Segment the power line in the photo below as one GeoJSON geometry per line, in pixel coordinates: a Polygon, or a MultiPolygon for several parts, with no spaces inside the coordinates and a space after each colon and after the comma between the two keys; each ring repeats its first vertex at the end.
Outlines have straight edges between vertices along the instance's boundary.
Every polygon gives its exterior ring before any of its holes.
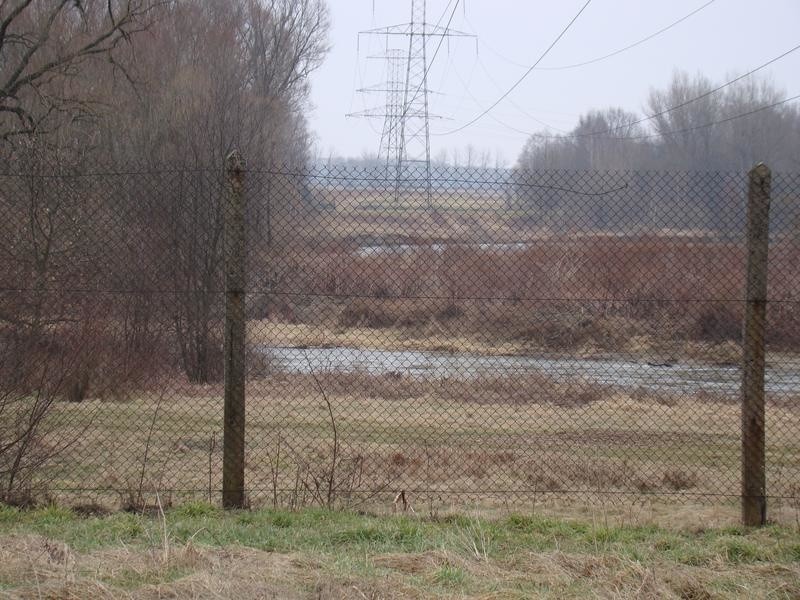
{"type": "MultiPolygon", "coordinates": [[[[522,114],[534,121],[548,128],[564,133],[568,132],[552,125],[532,115],[512,99],[509,99],[510,104],[522,114]]],[[[502,91],[502,87],[492,75],[490,71],[478,54],[476,61],[480,66],[486,77],[494,86],[498,91],[502,91]]],[[[465,87],[465,91],[475,103],[476,107],[480,108],[480,102],[468,88],[463,79],[455,68],[457,77],[465,87]]],[[[505,127],[518,133],[525,133],[517,128],[507,124],[496,117],[492,116],[493,120],[505,127]]],[[[472,33],[477,36],[477,30],[465,16],[465,19],[472,33]]]]}
{"type": "Polygon", "coordinates": [[[620,137],[606,138],[604,139],[623,140],[639,140],[648,139],[689,132],[707,128],[733,121],[753,115],[800,99],[800,94],[742,113],[729,117],[701,125],[659,133],[650,134],[638,136],[620,137]]]}
{"type": "MultiPolygon", "coordinates": [[[[455,64],[452,69],[464,88],[465,94],[469,96],[478,108],[480,108],[480,102],[471,91],[468,84],[460,74],[455,64]]],[[[529,118],[550,129],[554,129],[558,131],[565,131],[535,117],[523,109],[516,103],[512,101],[511,104],[523,114],[529,118]]],[[[500,125],[514,132],[519,133],[526,134],[526,132],[506,123],[495,115],[490,115],[491,119],[500,125]]],[[[499,89],[501,89],[478,56],[476,64],[480,63],[482,69],[489,80],[499,89]]]]}
{"type": "MultiPolygon", "coordinates": [[[[452,93],[451,97],[457,99],[452,105],[456,108],[451,107],[447,112],[454,115],[460,112],[465,106],[469,89],[472,84],[478,66],[477,59],[471,65],[468,76],[465,80],[461,75],[451,57],[448,64],[450,68],[447,73],[453,72],[461,83],[463,89],[461,94],[456,95],[452,93]]],[[[444,90],[444,79],[440,88],[444,90]]]]}
{"type": "MultiPolygon", "coordinates": [[[[362,72],[359,59],[360,53],[360,41],[359,41],[356,58],[356,71],[355,75],[357,82],[354,78],[354,87],[352,95],[350,109],[352,114],[353,105],[355,98],[358,89],[363,89],[365,86],[366,74],[362,72]]],[[[370,129],[377,135],[381,135],[383,133],[378,131],[371,121],[372,120],[367,119],[367,123],[370,129]]],[[[360,102],[362,111],[366,112],[368,109],[364,97],[360,96],[361,101],[360,102]]],[[[367,54],[369,57],[371,47],[368,46],[367,50],[367,54]]]]}
{"type": "MultiPolygon", "coordinates": [[[[453,64],[453,70],[464,88],[465,96],[468,95],[473,101],[480,110],[480,102],[470,90],[470,83],[465,82],[464,78],[460,74],[455,64],[453,64]]],[[[511,104],[519,111],[527,117],[548,128],[566,133],[566,131],[560,129],[533,116],[511,99],[511,104]]],[[[474,73],[475,66],[479,64],[486,76],[499,91],[502,91],[501,87],[493,77],[478,55],[470,77],[470,82],[474,73]]],[[[525,133],[525,132],[510,125],[492,115],[493,120],[502,126],[518,133],[525,133]]],[[[471,32],[476,33],[473,26],[471,32]]],[[[463,96],[460,105],[463,105],[463,96]]],[[[453,11],[455,12],[457,8],[457,4],[453,11]]],[[[445,11],[449,8],[449,4],[445,11]]],[[[451,15],[451,23],[453,15],[451,15]]]]}
{"type": "MultiPolygon", "coordinates": [[[[577,134],[561,135],[556,135],[529,133],[529,135],[542,139],[575,139],[603,135],[608,134],[621,129],[647,122],[685,107],[693,103],[710,96],[748,77],[793,53],[800,49],[800,43],[789,50],[742,75],[686,101],[653,114],[627,123],[603,130],[577,134]]],[[[637,138],[615,138],[618,139],[645,139],[641,137],[637,138]]]]}
{"type": "MultiPolygon", "coordinates": [[[[541,71],[555,71],[572,69],[589,65],[611,58],[641,45],[659,36],[675,27],[699,13],[718,0],[709,0],[709,1],[675,21],[651,34],[637,41],[617,50],[602,56],[577,63],[571,64],[548,67],[545,66],[535,69],[541,71]]],[[[507,58],[492,47],[482,41],[483,45],[503,60],[518,67],[527,68],[527,66],[507,58]]],[[[467,23],[474,29],[475,29],[467,19],[467,23]]]]}
{"type": "MultiPolygon", "coordinates": [[[[508,99],[510,104],[524,115],[549,129],[553,129],[563,133],[567,133],[566,131],[552,125],[532,115],[512,99],[508,99]]],[[[502,89],[495,78],[492,76],[490,71],[479,57],[478,61],[486,77],[498,90],[502,89]]],[[[495,120],[510,129],[519,132],[517,128],[504,123],[493,116],[495,120]]],[[[476,105],[481,105],[475,98],[476,105]]]]}
{"type": "Polygon", "coordinates": [[[432,135],[444,136],[453,134],[466,129],[480,120],[495,108],[517,88],[521,85],[526,78],[534,71],[539,64],[557,44],[591,3],[593,0],[587,0],[582,7],[531,67],[527,70],[525,74],[514,83],[509,90],[505,93],[494,103],[471,121],[460,127],[450,131],[432,135]]]}
{"type": "Polygon", "coordinates": [[[572,69],[585,66],[599,62],[625,52],[649,41],[675,27],[703,10],[715,2],[717,0],[709,0],[708,2],[681,18],[667,26],[640,40],[611,53],[589,60],[573,64],[549,67],[540,67],[539,70],[546,71],[551,71],[572,69]]]}
{"type": "MultiPolygon", "coordinates": [[[[770,109],[790,103],[794,101],[800,100],[800,94],[799,94],[752,110],[704,124],[686,128],[636,136],[603,137],[598,139],[617,141],[627,141],[651,139],[700,130],[712,127],[750,116],[770,109]]],[[[573,139],[577,137],[585,137],[576,135],[566,136],[554,136],[535,134],[526,134],[535,137],[545,139],[573,139]]],[[[516,129],[506,124],[503,125],[523,134],[526,132],[516,129]]]]}

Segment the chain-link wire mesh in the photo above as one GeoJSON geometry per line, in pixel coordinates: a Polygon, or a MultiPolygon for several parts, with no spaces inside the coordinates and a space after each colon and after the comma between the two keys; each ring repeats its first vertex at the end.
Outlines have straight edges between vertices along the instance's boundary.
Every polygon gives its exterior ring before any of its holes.
{"type": "MultiPolygon", "coordinates": [[[[328,166],[301,171],[249,169],[242,173],[245,229],[246,435],[245,490],[249,503],[288,506],[450,505],[511,506],[543,500],[589,504],[601,498],[714,503],[735,502],[741,493],[742,322],[745,309],[747,174],[482,170],[436,168],[429,183],[423,169],[416,173],[328,166]]],[[[22,497],[34,491],[136,506],[158,491],[162,498],[222,498],[224,388],[226,285],[225,224],[232,191],[228,173],[220,170],[78,173],[6,173],[0,177],[0,478],[5,498],[22,497]]],[[[796,503],[800,493],[800,239],[800,176],[776,175],[772,179],[766,374],[767,493],[775,502],[796,503]]]]}

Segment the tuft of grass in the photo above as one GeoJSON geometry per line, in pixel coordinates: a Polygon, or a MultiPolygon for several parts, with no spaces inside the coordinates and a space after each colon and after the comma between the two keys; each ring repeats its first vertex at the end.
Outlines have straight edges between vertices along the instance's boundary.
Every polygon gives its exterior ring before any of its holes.
{"type": "Polygon", "coordinates": [[[272,522],[273,526],[279,528],[283,528],[287,529],[293,527],[295,524],[295,520],[291,514],[285,513],[278,513],[273,517],[272,522]]]}
{"type": "Polygon", "coordinates": [[[786,553],[791,561],[800,563],[800,544],[790,544],[786,549],[786,553]]]}
{"type": "Polygon", "coordinates": [[[662,476],[662,480],[666,488],[675,491],[682,491],[692,489],[697,485],[698,479],[696,473],[673,467],[666,470],[662,476]]]}
{"type": "Polygon", "coordinates": [[[174,510],[174,514],[179,516],[191,518],[198,518],[203,517],[210,518],[219,516],[221,511],[219,507],[206,502],[198,502],[196,501],[183,504],[178,507],[174,510]]]}
{"type": "Polygon", "coordinates": [[[413,522],[402,520],[392,521],[392,526],[389,527],[373,524],[351,528],[332,535],[336,544],[369,544],[375,546],[391,547],[404,546],[419,537],[420,531],[413,522]]]}
{"type": "Polygon", "coordinates": [[[0,524],[4,523],[8,523],[15,522],[20,518],[20,512],[18,508],[7,505],[0,503],[0,524]]]}
{"type": "Polygon", "coordinates": [[[369,542],[370,543],[380,543],[384,544],[391,540],[388,533],[378,528],[371,526],[366,526],[344,531],[335,536],[337,542],[343,545],[357,543],[369,542]]]}
{"type": "Polygon", "coordinates": [[[77,516],[71,509],[54,505],[50,505],[38,511],[38,521],[45,525],[56,525],[69,522],[75,520],[77,516]]]}
{"type": "Polygon", "coordinates": [[[462,587],[468,581],[468,575],[463,569],[456,566],[448,565],[444,565],[434,572],[432,579],[435,583],[443,587],[462,587]]]}
{"type": "Polygon", "coordinates": [[[103,582],[124,591],[132,591],[137,590],[146,586],[156,585],[165,585],[178,580],[190,574],[191,570],[185,567],[179,566],[168,566],[161,568],[154,568],[142,570],[130,568],[123,568],[102,579],[103,582]]]}
{"type": "Polygon", "coordinates": [[[727,562],[735,564],[751,563],[767,559],[766,552],[756,544],[740,537],[732,538],[722,537],[718,542],[718,547],[727,562]]]}
{"type": "Polygon", "coordinates": [[[587,525],[543,517],[538,516],[516,515],[511,515],[506,520],[506,524],[512,528],[530,533],[538,534],[546,537],[561,538],[571,537],[580,533],[586,533],[589,528],[587,525]]]}

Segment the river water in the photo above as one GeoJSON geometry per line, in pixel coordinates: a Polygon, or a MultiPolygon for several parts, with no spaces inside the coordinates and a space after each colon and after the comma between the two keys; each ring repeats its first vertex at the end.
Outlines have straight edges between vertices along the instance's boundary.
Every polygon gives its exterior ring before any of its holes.
{"type": "MultiPolygon", "coordinates": [[[[476,377],[510,377],[531,374],[545,375],[555,380],[578,380],[625,389],[643,389],[681,394],[692,394],[702,391],[724,394],[738,394],[740,387],[741,372],[738,366],[691,365],[687,364],[657,365],[621,359],[591,359],[524,356],[491,356],[422,351],[393,351],[337,347],[309,348],[263,347],[263,351],[268,355],[274,368],[285,373],[307,374],[327,371],[344,373],[361,372],[377,376],[395,374],[424,379],[466,379],[476,377]]],[[[800,394],[800,370],[795,366],[791,368],[767,368],[766,387],[768,392],[781,395],[800,394]]]]}

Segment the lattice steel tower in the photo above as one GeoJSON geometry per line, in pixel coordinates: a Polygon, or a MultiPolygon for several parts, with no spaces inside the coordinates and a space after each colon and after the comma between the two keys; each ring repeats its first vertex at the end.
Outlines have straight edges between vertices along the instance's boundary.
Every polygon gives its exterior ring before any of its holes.
{"type": "Polygon", "coordinates": [[[402,172],[404,164],[423,164],[426,172],[426,181],[430,181],[430,122],[428,77],[427,32],[426,16],[427,6],[426,0],[412,0],[411,22],[408,27],[409,47],[407,66],[406,83],[404,92],[403,113],[400,124],[403,155],[397,169],[402,172]]]}
{"type": "Polygon", "coordinates": [[[386,108],[384,113],[377,111],[366,111],[349,116],[373,118],[384,117],[384,124],[379,152],[389,168],[394,164],[394,174],[397,192],[409,183],[418,184],[422,176],[428,205],[432,204],[430,121],[442,117],[430,114],[430,97],[433,92],[429,89],[428,80],[430,71],[429,40],[459,37],[475,37],[471,34],[427,23],[427,0],[411,0],[411,21],[403,24],[363,31],[359,35],[385,36],[387,52],[384,58],[387,62],[387,81],[385,89],[371,88],[362,91],[386,91],[386,108]],[[390,40],[398,37],[408,37],[408,54],[404,57],[399,49],[389,50],[390,40]]]}
{"type": "Polygon", "coordinates": [[[401,49],[387,50],[385,58],[387,64],[386,99],[386,114],[382,133],[379,157],[386,162],[387,169],[396,169],[401,163],[404,151],[404,146],[402,120],[404,108],[405,69],[405,57],[401,49]]]}

